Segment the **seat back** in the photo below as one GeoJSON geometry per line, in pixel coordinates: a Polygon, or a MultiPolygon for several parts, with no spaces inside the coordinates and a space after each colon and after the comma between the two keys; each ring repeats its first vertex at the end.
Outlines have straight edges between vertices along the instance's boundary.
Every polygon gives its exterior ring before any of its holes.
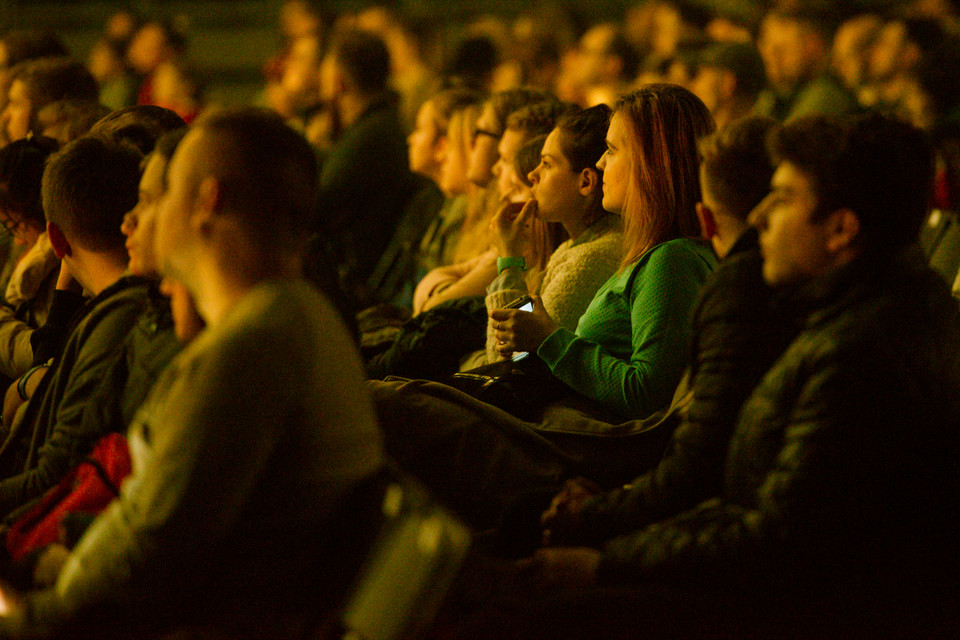
{"type": "Polygon", "coordinates": [[[434,501],[423,487],[403,474],[391,472],[382,494],[380,504],[382,522],[340,610],[337,637],[354,640],[389,640],[412,637],[432,619],[457,574],[470,546],[471,537],[468,529],[434,501]]]}

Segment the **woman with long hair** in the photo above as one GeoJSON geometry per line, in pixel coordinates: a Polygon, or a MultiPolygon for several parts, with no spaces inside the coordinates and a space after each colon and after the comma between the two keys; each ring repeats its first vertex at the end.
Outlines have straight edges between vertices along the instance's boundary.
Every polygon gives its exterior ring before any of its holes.
{"type": "Polygon", "coordinates": [[[615,107],[606,139],[607,149],[597,165],[603,172],[603,208],[624,218],[625,251],[620,269],[598,292],[573,332],[558,325],[538,299],[532,312],[499,309],[492,314],[501,355],[519,351],[535,352],[562,382],[621,417],[642,418],[666,406],[680,378],[689,351],[690,319],[698,289],[716,263],[711,250],[698,239],[700,234],[695,207],[700,198],[697,140],[713,131],[713,122],[704,104],[689,91],[674,85],[651,85],[622,97],[615,107]]]}
{"type": "MultiPolygon", "coordinates": [[[[486,305],[491,312],[528,293],[541,295],[546,312],[561,326],[573,330],[599,288],[616,270],[622,258],[622,240],[619,217],[602,209],[602,171],[595,166],[605,150],[605,138],[611,110],[604,104],[561,117],[554,129],[547,137],[535,167],[529,174],[534,196],[514,218],[499,214],[494,220],[494,240],[501,256],[506,256],[498,277],[487,289],[486,305]],[[532,269],[526,262],[512,258],[523,257],[531,240],[531,224],[534,220],[561,224],[569,238],[554,251],[542,272],[532,269]]],[[[500,360],[495,333],[495,322],[491,320],[488,327],[486,362],[500,360]]]]}
{"type": "Polygon", "coordinates": [[[556,379],[566,384],[566,393],[541,409],[537,421],[526,421],[445,385],[423,381],[371,382],[389,454],[475,526],[491,526],[518,495],[536,489],[554,489],[563,478],[577,473],[611,487],[635,477],[660,458],[671,431],[644,420],[669,405],[687,359],[691,334],[691,318],[698,290],[717,262],[712,252],[700,239],[695,207],[700,198],[697,139],[713,131],[713,122],[704,104],[689,91],[674,85],[650,85],[619,100],[606,135],[606,150],[597,166],[603,173],[603,208],[623,218],[625,245],[620,268],[599,289],[574,330],[558,326],[537,295],[533,312],[502,308],[491,313],[501,355],[524,350],[540,358],[556,379]]]}

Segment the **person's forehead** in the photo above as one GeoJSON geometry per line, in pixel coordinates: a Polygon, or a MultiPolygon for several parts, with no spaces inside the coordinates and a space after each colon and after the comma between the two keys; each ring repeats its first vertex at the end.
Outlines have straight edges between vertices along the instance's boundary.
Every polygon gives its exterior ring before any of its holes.
{"type": "Polygon", "coordinates": [[[522,131],[518,130],[507,130],[504,133],[498,145],[498,151],[501,157],[506,161],[511,162],[517,151],[524,142],[526,138],[526,134],[522,131]]]}
{"type": "Polygon", "coordinates": [[[164,171],[167,161],[165,157],[157,153],[152,153],[148,158],[141,177],[140,186],[140,190],[153,194],[162,192],[164,171]]]}
{"type": "Polygon", "coordinates": [[[557,160],[563,160],[564,158],[561,146],[561,133],[559,129],[553,129],[548,135],[544,142],[541,153],[541,156],[549,156],[557,160]]]}
{"type": "Polygon", "coordinates": [[[173,185],[175,181],[184,179],[195,171],[196,161],[208,146],[207,142],[208,134],[202,128],[194,128],[188,132],[177,146],[176,150],[170,160],[167,174],[169,184],[173,185]]]}

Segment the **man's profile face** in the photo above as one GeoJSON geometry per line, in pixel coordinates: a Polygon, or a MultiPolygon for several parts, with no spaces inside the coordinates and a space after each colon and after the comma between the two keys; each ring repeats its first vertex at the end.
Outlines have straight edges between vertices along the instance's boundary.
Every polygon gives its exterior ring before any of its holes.
{"type": "Polygon", "coordinates": [[[781,285],[804,281],[821,275],[833,265],[834,258],[827,248],[828,228],[826,221],[812,221],[817,209],[817,198],[812,178],[788,161],[777,166],[771,182],[771,192],[751,215],[752,222],[758,228],[763,259],[763,278],[769,285],[781,285]]]}
{"type": "Polygon", "coordinates": [[[187,134],[178,146],[176,151],[170,160],[167,173],[167,190],[157,205],[156,212],[154,246],[156,260],[163,274],[182,279],[188,274],[192,267],[185,258],[185,248],[190,245],[190,215],[196,200],[197,180],[195,173],[196,160],[201,152],[202,139],[205,134],[201,129],[194,129],[187,134]]]}
{"type": "Polygon", "coordinates": [[[483,107],[480,115],[475,123],[468,169],[468,179],[481,187],[485,187],[489,184],[493,177],[492,169],[498,159],[498,143],[503,132],[492,104],[488,102],[483,107]]]}
{"type": "Polygon", "coordinates": [[[493,169],[493,173],[497,177],[498,195],[501,201],[505,201],[511,194],[515,186],[515,175],[514,160],[517,152],[527,140],[526,132],[510,129],[505,131],[498,145],[498,152],[499,158],[493,169]]]}

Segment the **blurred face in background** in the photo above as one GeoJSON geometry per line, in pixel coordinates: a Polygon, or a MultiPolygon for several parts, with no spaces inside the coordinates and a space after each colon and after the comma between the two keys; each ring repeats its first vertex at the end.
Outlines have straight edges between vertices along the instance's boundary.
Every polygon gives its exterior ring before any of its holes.
{"type": "Polygon", "coordinates": [[[409,163],[411,171],[424,176],[439,184],[440,180],[441,167],[445,156],[446,134],[439,129],[435,106],[433,100],[428,100],[421,107],[418,113],[414,129],[407,138],[409,163]]]}
{"type": "Polygon", "coordinates": [[[472,147],[468,170],[468,176],[470,180],[479,186],[486,187],[494,178],[493,169],[499,159],[498,146],[503,130],[492,104],[487,102],[483,107],[475,125],[472,138],[472,147]]]}
{"type": "Polygon", "coordinates": [[[33,104],[26,84],[20,80],[14,80],[10,85],[7,103],[2,113],[3,125],[9,142],[26,138],[30,131],[33,104]]]}
{"type": "Polygon", "coordinates": [[[468,178],[471,146],[470,142],[477,108],[469,107],[466,109],[455,112],[452,116],[448,127],[446,149],[440,169],[439,185],[442,191],[449,197],[467,193],[470,189],[472,184],[468,178]]]}
{"type": "Polygon", "coordinates": [[[514,163],[517,152],[527,140],[527,134],[522,131],[510,129],[504,132],[498,146],[498,159],[493,168],[493,173],[497,179],[498,195],[501,201],[507,201],[516,189],[518,183],[522,183],[517,175],[514,163]]]}

